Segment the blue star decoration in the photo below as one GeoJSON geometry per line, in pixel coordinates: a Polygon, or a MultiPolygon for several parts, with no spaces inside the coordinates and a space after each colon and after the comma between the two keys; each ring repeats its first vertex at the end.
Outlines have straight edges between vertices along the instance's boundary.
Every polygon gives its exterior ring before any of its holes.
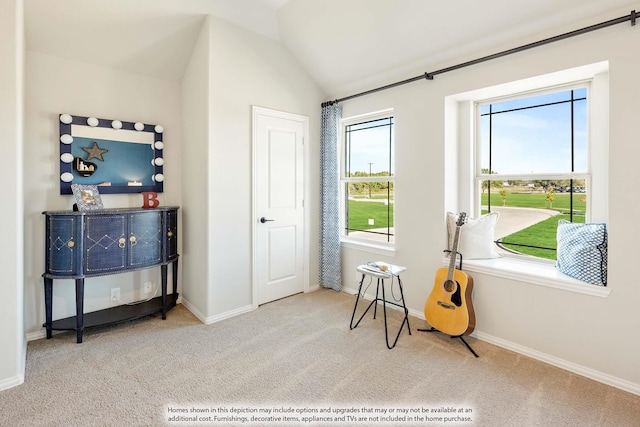
{"type": "Polygon", "coordinates": [[[94,141],[92,146],[90,147],[83,147],[82,149],[88,153],[88,156],[86,160],[90,160],[94,158],[96,158],[101,161],[105,161],[104,160],[102,155],[110,150],[105,149],[101,149],[98,145],[97,142],[94,141]]]}

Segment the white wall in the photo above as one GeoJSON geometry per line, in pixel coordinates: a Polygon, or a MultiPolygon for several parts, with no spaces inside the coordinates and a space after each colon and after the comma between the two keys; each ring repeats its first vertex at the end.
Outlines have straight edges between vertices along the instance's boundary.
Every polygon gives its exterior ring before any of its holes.
{"type": "MultiPolygon", "coordinates": [[[[58,117],[59,113],[159,124],[165,128],[164,171],[164,192],[158,196],[162,205],[181,205],[182,145],[179,83],[160,80],[34,52],[27,52],[26,67],[25,118],[26,122],[24,150],[26,165],[24,173],[25,217],[25,287],[25,327],[30,339],[43,336],[44,308],[42,274],[44,270],[44,210],[70,210],[74,202],[73,195],[59,195],[59,126],[58,117]]],[[[110,287],[121,287],[121,300],[129,302],[149,297],[142,292],[143,282],[152,281],[158,286],[160,281],[159,267],[125,274],[86,279],[85,296],[85,311],[92,311],[116,305],[110,301],[110,287]]],[[[54,319],[75,315],[75,289],[73,280],[55,280],[53,293],[54,319]]],[[[101,197],[105,207],[142,207],[142,197],[138,194],[117,195],[107,194],[101,197]]]]}
{"type": "Polygon", "coordinates": [[[211,206],[214,200],[207,196],[210,192],[209,156],[210,152],[210,90],[209,86],[210,60],[210,27],[207,19],[203,25],[182,82],[182,119],[184,140],[188,142],[184,144],[182,154],[183,168],[183,182],[182,195],[184,206],[182,211],[184,225],[181,236],[183,244],[182,262],[184,286],[183,303],[199,318],[204,322],[210,310],[208,302],[210,293],[211,267],[209,260],[212,242],[210,236],[209,218],[211,206]]]}
{"type": "MultiPolygon", "coordinates": [[[[640,326],[636,307],[640,297],[640,285],[628,275],[639,255],[635,222],[640,212],[640,202],[635,195],[640,176],[637,159],[640,154],[636,122],[640,104],[636,88],[640,71],[640,57],[633,51],[640,41],[640,31],[625,24],[439,76],[430,82],[426,80],[345,102],[343,106],[343,117],[393,107],[396,119],[396,221],[397,253],[395,257],[386,258],[387,262],[408,266],[403,278],[408,305],[414,314],[422,316],[424,304],[433,286],[433,274],[441,265],[442,251],[445,247],[445,187],[449,171],[445,169],[445,150],[452,149],[444,145],[445,97],[459,93],[592,63],[608,60],[610,65],[609,233],[609,298],[601,298],[475,273],[474,303],[477,319],[477,336],[542,359],[630,391],[640,394],[639,343],[633,337],[640,326]]],[[[361,262],[386,257],[358,250],[344,249],[343,279],[346,286],[355,288],[355,266],[361,262]]]]}
{"type": "Polygon", "coordinates": [[[0,222],[3,226],[0,253],[2,280],[3,307],[0,311],[0,340],[2,347],[0,354],[0,390],[14,386],[24,381],[26,343],[24,334],[23,317],[23,276],[22,265],[24,258],[22,170],[24,65],[23,7],[22,0],[1,0],[0,5],[0,55],[2,59],[0,75],[0,134],[4,135],[1,143],[3,154],[0,158],[0,181],[4,183],[2,192],[4,205],[0,212],[0,222]]]}
{"type": "MultiPolygon", "coordinates": [[[[321,94],[315,85],[282,46],[276,42],[214,17],[209,17],[201,37],[207,37],[210,44],[209,61],[205,63],[198,48],[185,77],[183,102],[195,99],[202,106],[204,102],[191,86],[203,76],[193,67],[210,67],[208,86],[210,111],[208,118],[185,118],[185,126],[198,126],[197,149],[192,155],[201,157],[193,160],[202,166],[185,173],[184,188],[185,193],[201,188],[203,183],[208,184],[206,201],[196,204],[185,204],[185,218],[201,218],[193,210],[208,210],[206,222],[185,224],[191,233],[202,233],[210,238],[190,250],[191,263],[199,265],[198,272],[208,267],[207,277],[189,277],[185,290],[186,295],[204,295],[203,289],[207,289],[206,313],[200,313],[204,321],[211,322],[237,312],[250,309],[252,302],[252,206],[251,107],[255,105],[310,117],[310,170],[307,184],[311,190],[308,208],[312,212],[317,212],[319,192],[318,164],[319,154],[318,143],[321,94]],[[203,146],[208,138],[208,147],[203,146]]],[[[314,214],[311,224],[311,240],[309,244],[312,262],[309,270],[312,285],[317,284],[318,270],[317,256],[318,220],[314,214]]],[[[188,298],[186,304],[199,307],[206,304],[188,298]]],[[[185,163],[191,160],[189,155],[184,158],[185,163]]]]}

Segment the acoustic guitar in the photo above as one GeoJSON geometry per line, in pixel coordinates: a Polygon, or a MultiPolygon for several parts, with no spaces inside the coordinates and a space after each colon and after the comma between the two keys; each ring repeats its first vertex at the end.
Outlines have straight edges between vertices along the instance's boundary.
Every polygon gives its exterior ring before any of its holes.
{"type": "Polygon", "coordinates": [[[443,267],[437,270],[435,277],[435,284],[425,304],[424,310],[425,318],[430,325],[441,332],[455,337],[471,333],[475,327],[475,313],[472,305],[471,296],[473,285],[472,277],[455,268],[460,229],[466,221],[466,213],[462,212],[458,216],[453,244],[451,250],[449,268],[443,267]]]}

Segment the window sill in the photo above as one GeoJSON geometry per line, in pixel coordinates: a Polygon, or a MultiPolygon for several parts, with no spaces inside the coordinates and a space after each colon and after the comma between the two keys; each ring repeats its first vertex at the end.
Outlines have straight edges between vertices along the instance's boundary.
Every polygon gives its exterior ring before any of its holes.
{"type": "MultiPolygon", "coordinates": [[[[604,298],[608,297],[611,293],[611,289],[603,286],[589,284],[570,277],[558,271],[553,263],[536,262],[509,257],[500,257],[502,258],[475,260],[463,260],[463,270],[465,271],[481,273],[503,278],[512,279],[527,283],[604,298]]],[[[448,258],[442,261],[448,266],[449,262],[448,258]]]]}
{"type": "Polygon", "coordinates": [[[354,249],[362,251],[386,256],[395,257],[396,253],[396,247],[379,244],[373,242],[369,242],[361,240],[351,239],[343,237],[341,240],[341,247],[345,248],[354,249]]]}

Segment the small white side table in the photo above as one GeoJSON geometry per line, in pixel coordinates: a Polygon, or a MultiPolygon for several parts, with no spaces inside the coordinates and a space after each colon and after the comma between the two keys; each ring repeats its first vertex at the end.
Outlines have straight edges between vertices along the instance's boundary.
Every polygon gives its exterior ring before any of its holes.
{"type": "Polygon", "coordinates": [[[383,306],[384,318],[385,335],[387,347],[390,349],[394,348],[397,342],[405,324],[406,324],[409,335],[411,335],[411,331],[408,316],[408,310],[405,303],[400,275],[407,268],[384,263],[388,268],[387,272],[366,264],[357,266],[357,271],[363,275],[359,285],[358,292],[350,324],[350,329],[355,329],[359,324],[371,307],[374,306],[374,313],[373,318],[376,319],[377,309],[377,304],[380,300],[383,306]],[[362,290],[363,284],[366,276],[370,276],[377,279],[376,297],[370,303],[357,322],[353,324],[362,290]],[[404,318],[393,343],[390,344],[387,320],[386,304],[391,304],[402,308],[404,312],[404,318]],[[400,293],[400,302],[386,301],[384,280],[389,278],[392,282],[396,277],[400,293]],[[380,289],[382,294],[380,299],[380,289]]]}

